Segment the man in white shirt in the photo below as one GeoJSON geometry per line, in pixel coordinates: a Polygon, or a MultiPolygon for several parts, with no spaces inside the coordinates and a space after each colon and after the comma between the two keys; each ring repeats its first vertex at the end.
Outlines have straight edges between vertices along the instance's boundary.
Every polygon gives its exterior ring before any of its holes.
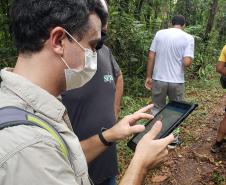
{"type": "Polygon", "coordinates": [[[149,53],[148,60],[147,71],[147,75],[145,85],[146,89],[152,90],[152,100],[154,104],[154,107],[152,111],[155,115],[166,103],[166,97],[168,96],[169,100],[175,100],[179,101],[183,99],[184,91],[184,67],[190,66],[194,57],[194,38],[189,34],[183,31],[183,29],[185,26],[185,20],[184,16],[178,15],[173,17],[172,22],[173,27],[168,29],[164,29],[157,32],[152,42],[149,53]]]}

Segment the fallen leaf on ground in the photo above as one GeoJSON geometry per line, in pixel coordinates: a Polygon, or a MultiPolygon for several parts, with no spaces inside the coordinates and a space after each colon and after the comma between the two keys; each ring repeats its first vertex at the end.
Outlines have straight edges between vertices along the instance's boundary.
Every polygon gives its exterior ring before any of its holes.
{"type": "Polygon", "coordinates": [[[168,177],[169,176],[164,176],[158,175],[154,177],[153,176],[152,181],[153,183],[157,183],[165,181],[168,177]]]}

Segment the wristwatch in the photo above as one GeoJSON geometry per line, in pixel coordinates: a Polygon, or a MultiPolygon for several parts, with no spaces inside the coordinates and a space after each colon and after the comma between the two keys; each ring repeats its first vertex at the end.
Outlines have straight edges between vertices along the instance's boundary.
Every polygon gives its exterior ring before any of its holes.
{"type": "Polygon", "coordinates": [[[109,142],[104,138],[102,133],[106,130],[108,129],[103,127],[102,126],[101,130],[98,135],[100,139],[101,142],[106,146],[110,146],[114,143],[113,142],[109,142]]]}

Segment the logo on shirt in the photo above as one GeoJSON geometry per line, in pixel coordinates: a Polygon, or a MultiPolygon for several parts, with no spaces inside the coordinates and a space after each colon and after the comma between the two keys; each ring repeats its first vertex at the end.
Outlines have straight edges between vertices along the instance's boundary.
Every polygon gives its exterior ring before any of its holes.
{"type": "Polygon", "coordinates": [[[109,75],[104,75],[104,82],[106,83],[110,83],[114,81],[112,80],[114,80],[112,75],[108,74],[109,75]]]}

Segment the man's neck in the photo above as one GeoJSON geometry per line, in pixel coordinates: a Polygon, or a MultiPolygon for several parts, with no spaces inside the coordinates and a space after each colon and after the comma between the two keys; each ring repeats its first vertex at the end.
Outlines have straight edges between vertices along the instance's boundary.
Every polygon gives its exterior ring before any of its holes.
{"type": "Polygon", "coordinates": [[[57,63],[55,66],[53,62],[55,60],[52,56],[48,56],[44,55],[41,53],[36,53],[34,54],[19,54],[15,68],[13,72],[18,74],[24,77],[30,81],[34,84],[49,92],[51,94],[56,97],[61,93],[62,89],[62,81],[64,76],[63,75],[65,74],[61,74],[63,70],[61,69],[62,70],[57,69],[57,63]],[[50,57],[53,60],[49,60],[50,57]]]}
{"type": "Polygon", "coordinates": [[[174,25],[173,28],[181,29],[182,31],[183,27],[184,26],[179,25],[174,25]]]}

